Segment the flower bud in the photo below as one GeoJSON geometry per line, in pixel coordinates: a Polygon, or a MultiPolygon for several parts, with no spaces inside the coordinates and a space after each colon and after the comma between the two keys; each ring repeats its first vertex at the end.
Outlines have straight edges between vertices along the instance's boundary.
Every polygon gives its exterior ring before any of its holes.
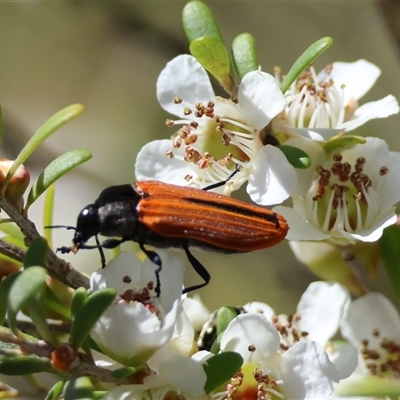
{"type": "MultiPolygon", "coordinates": [[[[16,207],[19,212],[22,212],[24,202],[23,195],[29,184],[30,180],[30,175],[27,169],[21,164],[9,181],[5,193],[5,198],[12,204],[16,207]]],[[[0,187],[2,187],[5,181],[6,177],[14,162],[14,161],[2,158],[0,160],[0,187]]]]}

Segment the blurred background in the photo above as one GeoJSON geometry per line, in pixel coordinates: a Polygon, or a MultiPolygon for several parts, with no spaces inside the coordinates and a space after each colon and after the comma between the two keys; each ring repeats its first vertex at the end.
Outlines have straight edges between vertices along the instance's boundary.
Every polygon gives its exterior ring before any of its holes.
{"type": "MultiPolygon", "coordinates": [[[[84,114],[64,127],[44,144],[26,165],[35,178],[48,163],[63,152],[76,148],[86,148],[92,151],[93,159],[61,179],[56,185],[56,205],[54,224],[75,225],[77,213],[87,204],[93,202],[103,188],[110,185],[133,182],[135,158],[141,147],[149,141],[168,137],[172,132],[165,127],[164,121],[168,116],[157,103],[155,86],[158,75],[168,61],[179,54],[188,53],[188,45],[181,25],[181,11],[186,2],[152,1],[108,2],[2,2],[0,8],[0,101],[3,111],[5,131],[1,157],[14,158],[26,142],[41,125],[56,112],[72,103],[82,103],[86,110],[84,114]]],[[[333,61],[353,62],[363,57],[382,68],[382,74],[374,88],[362,99],[362,103],[393,94],[400,100],[400,66],[397,28],[400,24],[398,16],[400,4],[396,0],[383,2],[301,1],[293,2],[260,1],[256,2],[206,1],[214,12],[228,47],[235,36],[243,32],[250,32],[256,38],[262,70],[270,73],[277,64],[286,72],[295,60],[311,43],[324,36],[332,36],[335,44],[315,62],[317,72],[333,61]]],[[[294,258],[286,242],[271,249],[244,255],[227,256],[203,252],[193,252],[212,274],[211,284],[198,292],[205,303],[211,310],[223,305],[240,305],[255,300],[267,302],[278,312],[292,313],[302,293],[309,283],[317,278],[294,258]]],[[[387,119],[371,121],[355,133],[366,136],[371,135],[385,138],[393,151],[400,151],[399,129],[400,114],[387,119]]],[[[64,256],[76,267],[88,273],[100,267],[98,252],[81,251],[78,255],[64,256]]],[[[56,230],[53,234],[55,246],[70,245],[72,231],[56,230]]],[[[30,216],[41,230],[42,201],[32,207],[30,216]]],[[[192,284],[201,280],[188,268],[187,283],[192,284]]],[[[386,285],[383,273],[379,285],[386,285]]],[[[385,294],[391,295],[390,288],[385,288],[385,294]]]]}

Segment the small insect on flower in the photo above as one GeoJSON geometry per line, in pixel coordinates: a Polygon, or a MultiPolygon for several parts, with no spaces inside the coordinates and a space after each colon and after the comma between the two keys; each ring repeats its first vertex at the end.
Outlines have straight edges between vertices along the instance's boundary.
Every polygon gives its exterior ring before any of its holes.
{"type": "Polygon", "coordinates": [[[56,225],[47,228],[65,228],[75,230],[72,247],[57,248],[62,253],[76,252],[80,249],[100,249],[103,268],[105,264],[104,248],[114,248],[126,241],[137,241],[141,249],[153,263],[157,264],[156,276],[157,284],[155,290],[159,296],[160,290],[159,273],[163,264],[157,253],[144,247],[145,244],[160,248],[180,248],[184,250],[190,263],[204,282],[185,289],[184,293],[203,287],[210,281],[210,275],[203,265],[190,253],[189,246],[227,254],[248,252],[262,249],[275,245],[284,239],[289,228],[285,219],[273,211],[216,193],[208,191],[224,184],[231,178],[233,174],[226,180],[201,189],[178,186],[157,181],[139,181],[135,183],[109,187],[103,190],[97,200],[83,209],[78,216],[76,227],[56,225]],[[87,245],[86,242],[94,236],[97,245],[87,245]],[[113,237],[102,242],[99,241],[98,235],[113,237]]]}

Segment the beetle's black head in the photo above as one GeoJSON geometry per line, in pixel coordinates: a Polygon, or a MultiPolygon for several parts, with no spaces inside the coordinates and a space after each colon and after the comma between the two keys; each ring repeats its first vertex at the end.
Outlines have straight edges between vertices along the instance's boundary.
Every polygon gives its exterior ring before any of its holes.
{"type": "Polygon", "coordinates": [[[95,204],[91,204],[87,206],[79,213],[77,221],[76,230],[72,241],[74,245],[72,249],[75,252],[79,250],[83,244],[87,242],[91,237],[96,235],[100,232],[99,221],[98,209],[95,204]]]}

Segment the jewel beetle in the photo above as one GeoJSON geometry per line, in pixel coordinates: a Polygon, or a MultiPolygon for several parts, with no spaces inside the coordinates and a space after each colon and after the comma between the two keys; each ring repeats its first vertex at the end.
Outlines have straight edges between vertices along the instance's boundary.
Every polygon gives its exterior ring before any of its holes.
{"type": "Polygon", "coordinates": [[[158,275],[162,267],[161,259],[155,251],[147,249],[145,245],[161,248],[179,248],[184,250],[190,263],[204,282],[185,289],[184,293],[203,287],[210,281],[210,275],[206,269],[192,254],[188,248],[193,247],[223,253],[244,253],[267,248],[276,244],[284,239],[289,228],[284,217],[268,209],[241,201],[209,190],[225,184],[231,177],[226,180],[201,189],[180,186],[152,180],[140,181],[135,183],[108,187],[102,191],[97,200],[83,209],[78,216],[76,227],[59,225],[46,228],[65,228],[75,230],[72,247],[61,247],[56,250],[62,253],[76,252],[81,249],[99,248],[103,267],[105,263],[103,248],[113,248],[126,241],[135,241],[150,260],[158,266],[156,273],[156,294],[160,294],[160,283],[158,275]],[[87,241],[94,236],[97,245],[87,245],[87,241]],[[100,243],[98,235],[113,237],[100,243]]]}

